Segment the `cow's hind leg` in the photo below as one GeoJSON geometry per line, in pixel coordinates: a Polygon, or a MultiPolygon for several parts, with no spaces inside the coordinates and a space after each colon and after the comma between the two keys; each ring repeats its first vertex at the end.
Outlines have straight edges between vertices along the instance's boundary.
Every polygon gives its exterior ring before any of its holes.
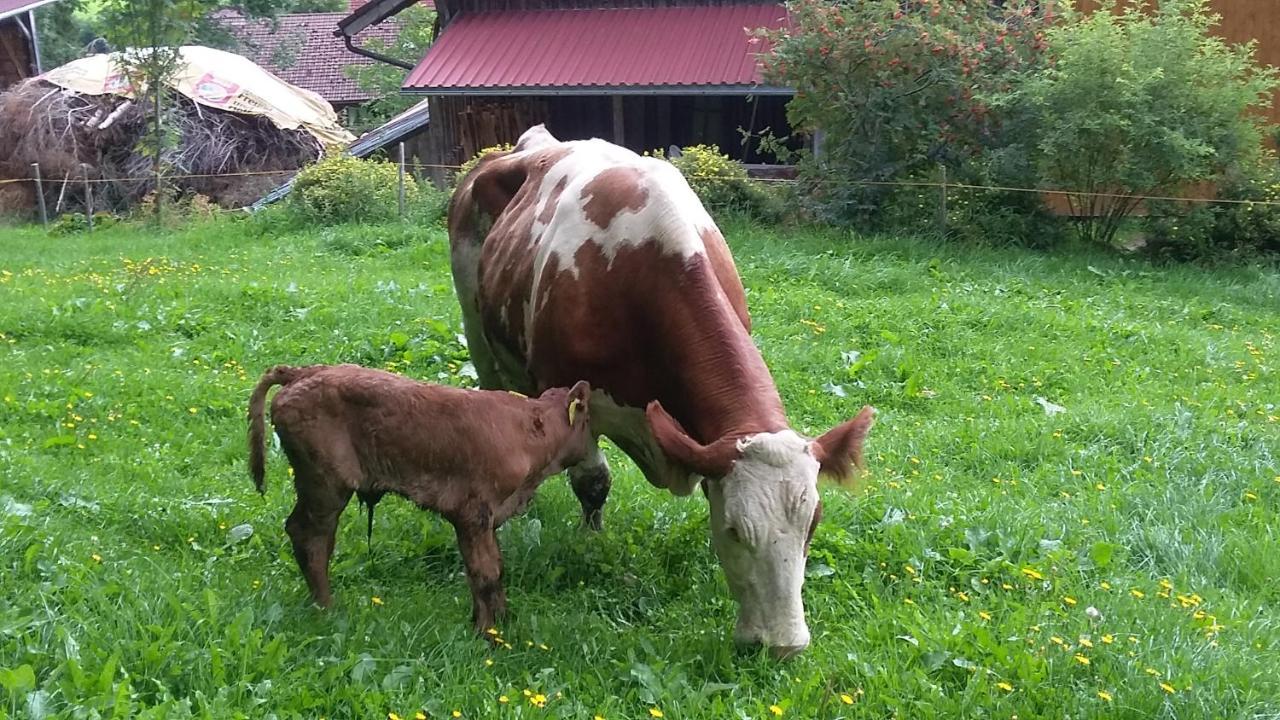
{"type": "Polygon", "coordinates": [[[505,591],[502,584],[503,564],[491,516],[486,512],[453,521],[473,600],[472,620],[476,631],[482,634],[495,626],[496,619],[505,614],[507,605],[505,591]]]}
{"type": "Polygon", "coordinates": [[[598,446],[593,446],[584,461],[568,469],[568,474],[572,488],[581,505],[583,524],[590,529],[598,531],[603,528],[603,508],[607,500],[611,487],[611,477],[607,460],[598,446]]]}

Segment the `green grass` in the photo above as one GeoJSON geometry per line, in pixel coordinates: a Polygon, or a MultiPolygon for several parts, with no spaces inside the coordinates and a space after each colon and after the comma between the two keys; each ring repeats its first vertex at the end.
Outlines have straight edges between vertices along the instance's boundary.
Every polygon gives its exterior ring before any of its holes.
{"type": "Polygon", "coordinates": [[[310,608],[282,526],[293,498],[282,456],[271,452],[265,501],[254,493],[245,470],[244,411],[256,376],[272,363],[354,362],[394,368],[426,380],[467,383],[443,232],[395,226],[290,232],[225,221],[165,233],[126,228],[56,239],[30,229],[0,233],[0,717],[386,718],[411,716],[637,718],[772,717],[774,704],[788,717],[1246,718],[1280,714],[1280,384],[1277,380],[1280,277],[1275,268],[1164,268],[1101,254],[974,250],[921,241],[861,238],[831,231],[726,227],[749,294],[758,338],[798,430],[817,434],[871,402],[881,413],[868,443],[869,474],[854,492],[828,486],[804,595],[814,643],[801,658],[781,664],[731,648],[732,603],[707,541],[705,501],[664,496],[615,453],[616,480],[603,535],[579,531],[577,505],[564,479],[549,480],[529,511],[502,530],[512,615],[502,629],[512,649],[492,649],[469,634],[469,601],[449,526],[399,500],[382,503],[371,549],[356,505],[343,519],[333,571],[337,608],[325,614],[310,608]],[[1036,396],[1067,409],[1049,417],[1036,396]],[[522,691],[547,697],[537,709],[522,691]]]}

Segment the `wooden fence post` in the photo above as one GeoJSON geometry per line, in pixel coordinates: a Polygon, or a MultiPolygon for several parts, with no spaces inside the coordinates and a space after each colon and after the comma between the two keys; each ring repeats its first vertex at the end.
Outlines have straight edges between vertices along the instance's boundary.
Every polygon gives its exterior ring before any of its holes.
{"type": "Polygon", "coordinates": [[[42,225],[46,228],[48,227],[48,217],[45,199],[43,192],[42,178],[39,163],[32,163],[34,178],[35,188],[42,225]]]}
{"type": "Polygon", "coordinates": [[[405,142],[400,142],[398,148],[399,159],[398,168],[398,180],[399,184],[398,193],[398,200],[399,216],[403,221],[405,214],[405,142]]]}
{"type": "Polygon", "coordinates": [[[939,211],[939,225],[941,233],[945,235],[947,231],[947,206],[948,202],[947,189],[947,168],[945,164],[940,164],[941,172],[941,199],[939,211]]]}
{"type": "Polygon", "coordinates": [[[89,232],[92,232],[94,228],[93,213],[93,201],[92,190],[88,174],[88,168],[87,164],[82,164],[82,170],[85,192],[85,196],[86,218],[89,232]]]}

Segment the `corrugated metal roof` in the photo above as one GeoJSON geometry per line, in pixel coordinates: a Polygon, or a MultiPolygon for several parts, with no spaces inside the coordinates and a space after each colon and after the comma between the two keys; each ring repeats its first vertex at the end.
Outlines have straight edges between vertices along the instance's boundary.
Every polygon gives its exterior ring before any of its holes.
{"type": "Polygon", "coordinates": [[[0,0],[0,19],[28,11],[55,1],[56,0],[0,0]]]}
{"type": "Polygon", "coordinates": [[[756,55],[769,50],[766,41],[753,41],[750,30],[761,27],[778,28],[787,25],[787,11],[779,4],[534,10],[464,13],[450,23],[403,84],[406,91],[433,94],[525,94],[763,92],[788,92],[782,88],[763,87],[756,55]]]}

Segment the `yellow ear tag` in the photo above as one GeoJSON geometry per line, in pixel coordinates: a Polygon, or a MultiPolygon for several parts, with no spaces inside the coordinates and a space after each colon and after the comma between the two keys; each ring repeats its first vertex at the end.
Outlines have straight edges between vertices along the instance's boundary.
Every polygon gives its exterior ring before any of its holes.
{"type": "Polygon", "coordinates": [[[523,399],[527,399],[527,396],[519,392],[512,390],[508,390],[508,393],[519,398],[523,399]]]}
{"type": "Polygon", "coordinates": [[[570,427],[574,424],[576,413],[583,403],[580,399],[575,398],[571,402],[568,408],[568,416],[570,427]]]}

